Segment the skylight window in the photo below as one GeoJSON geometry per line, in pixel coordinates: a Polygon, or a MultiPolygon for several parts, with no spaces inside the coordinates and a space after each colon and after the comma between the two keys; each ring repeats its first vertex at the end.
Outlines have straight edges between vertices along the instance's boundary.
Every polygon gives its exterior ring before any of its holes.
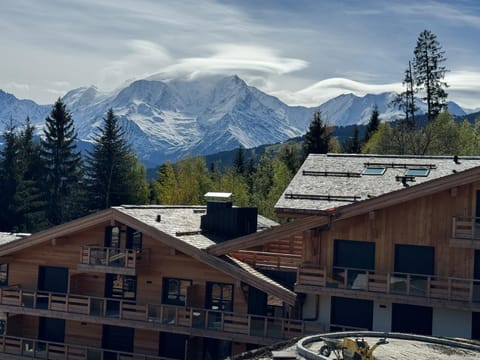
{"type": "Polygon", "coordinates": [[[406,170],[405,176],[423,177],[427,177],[429,174],[430,169],[424,168],[410,168],[406,170]]]}
{"type": "Polygon", "coordinates": [[[384,174],[386,170],[386,168],[384,167],[376,167],[368,166],[366,167],[365,167],[362,173],[362,175],[375,175],[380,176],[384,174]]]}

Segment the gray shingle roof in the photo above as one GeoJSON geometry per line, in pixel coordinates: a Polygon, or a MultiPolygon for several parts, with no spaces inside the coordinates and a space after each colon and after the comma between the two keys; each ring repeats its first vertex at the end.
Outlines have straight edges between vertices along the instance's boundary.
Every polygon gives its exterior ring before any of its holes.
{"type": "MultiPolygon", "coordinates": [[[[115,209],[180,240],[199,249],[205,249],[218,241],[225,240],[220,237],[209,234],[202,234],[200,228],[201,216],[206,214],[206,206],[133,206],[123,205],[125,206],[115,207],[115,209]],[[161,222],[157,221],[157,216],[161,216],[161,222]]],[[[279,224],[271,220],[259,215],[258,218],[257,231],[260,231],[279,224]]]]}
{"type": "Polygon", "coordinates": [[[14,233],[0,232],[0,246],[25,237],[30,235],[31,234],[23,233],[14,233]]]}
{"type": "Polygon", "coordinates": [[[291,210],[324,211],[332,208],[336,208],[367,199],[399,190],[449,175],[480,166],[480,157],[459,157],[456,163],[453,156],[404,156],[382,155],[334,154],[310,154],[284,192],[274,207],[278,210],[291,210]],[[402,181],[408,168],[416,169],[421,168],[428,169],[428,176],[415,176],[411,178],[406,177],[406,186],[402,181]],[[385,167],[384,175],[366,175],[362,174],[367,165],[374,167],[385,167]]]}

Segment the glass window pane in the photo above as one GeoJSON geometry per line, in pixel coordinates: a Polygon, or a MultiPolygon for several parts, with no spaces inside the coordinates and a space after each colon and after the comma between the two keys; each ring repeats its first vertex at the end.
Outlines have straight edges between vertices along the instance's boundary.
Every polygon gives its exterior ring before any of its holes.
{"type": "Polygon", "coordinates": [[[362,175],[382,175],[385,173],[386,169],[387,168],[381,167],[365,167],[365,168],[362,173],[362,175]]]}
{"type": "Polygon", "coordinates": [[[406,171],[405,176],[412,176],[421,177],[425,177],[429,175],[429,169],[425,168],[411,168],[406,171]]]}

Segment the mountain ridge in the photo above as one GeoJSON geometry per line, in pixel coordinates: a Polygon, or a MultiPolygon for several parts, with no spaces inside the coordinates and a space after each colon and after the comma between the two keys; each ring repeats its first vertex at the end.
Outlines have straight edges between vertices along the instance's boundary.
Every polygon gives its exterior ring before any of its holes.
{"type": "MultiPolygon", "coordinates": [[[[324,120],[335,126],[344,126],[367,123],[374,106],[378,106],[381,119],[395,120],[401,117],[402,113],[390,105],[395,93],[369,94],[362,97],[351,94],[343,94],[315,107],[289,106],[277,98],[249,85],[236,75],[227,76],[214,75],[195,79],[177,79],[161,80],[158,76],[132,81],[111,92],[104,92],[93,86],[72,89],[62,97],[72,115],[79,139],[85,142],[91,141],[108,109],[113,109],[126,133],[127,140],[135,150],[141,160],[149,166],[157,165],[165,161],[175,161],[186,156],[211,154],[241,147],[248,148],[284,141],[304,134],[309,125],[314,111],[321,111],[324,120]]],[[[0,117],[6,119],[11,117],[22,122],[28,114],[39,132],[51,109],[51,105],[39,105],[30,100],[17,100],[14,95],[0,91],[0,117]]],[[[455,115],[465,115],[465,111],[453,102],[448,105],[455,115]]]]}

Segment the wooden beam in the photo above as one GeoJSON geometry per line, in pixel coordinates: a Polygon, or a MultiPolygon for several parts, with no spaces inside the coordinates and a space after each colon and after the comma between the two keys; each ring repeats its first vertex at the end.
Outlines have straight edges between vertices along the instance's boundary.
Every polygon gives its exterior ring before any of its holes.
{"type": "Polygon", "coordinates": [[[15,240],[0,246],[0,256],[4,256],[32,246],[48,242],[55,238],[56,239],[67,236],[73,233],[90,228],[102,223],[107,222],[112,218],[112,209],[107,209],[69,222],[61,225],[56,226],[51,228],[17,240],[15,240]]]}

